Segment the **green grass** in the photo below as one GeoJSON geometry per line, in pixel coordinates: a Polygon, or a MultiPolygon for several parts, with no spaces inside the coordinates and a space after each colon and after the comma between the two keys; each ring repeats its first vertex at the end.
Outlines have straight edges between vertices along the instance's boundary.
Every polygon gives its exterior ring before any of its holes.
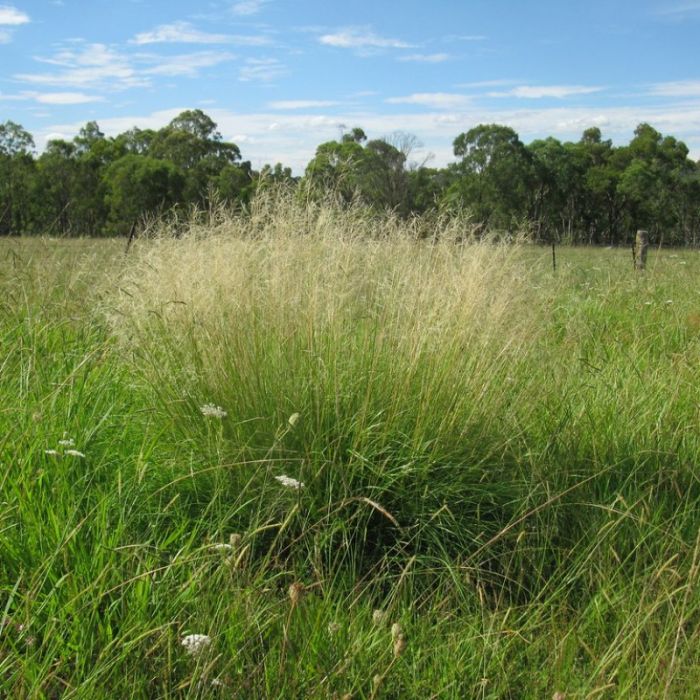
{"type": "Polygon", "coordinates": [[[288,202],[197,226],[184,239],[141,242],[125,257],[122,241],[4,240],[0,247],[0,694],[9,698],[552,698],[695,698],[700,682],[698,480],[700,392],[700,256],[694,251],[655,251],[645,274],[633,273],[629,250],[559,249],[556,274],[545,251],[525,245],[454,244],[460,226],[433,222],[443,242],[422,241],[427,223],[369,220],[363,212],[304,209],[288,202]],[[209,635],[211,643],[200,655],[188,656],[180,640],[192,633],[209,635]],[[205,417],[199,409],[208,402],[225,409],[226,417],[205,417]],[[395,656],[393,623],[399,623],[406,647],[395,656]],[[280,474],[305,483],[299,490],[281,485],[280,474]]]}

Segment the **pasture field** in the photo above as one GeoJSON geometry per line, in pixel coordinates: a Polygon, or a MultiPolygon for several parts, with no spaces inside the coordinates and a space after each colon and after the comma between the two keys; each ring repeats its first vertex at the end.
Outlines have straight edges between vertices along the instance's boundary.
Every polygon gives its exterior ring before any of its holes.
{"type": "Polygon", "coordinates": [[[0,696],[10,698],[640,698],[696,698],[700,680],[700,254],[686,250],[652,251],[646,273],[634,273],[629,250],[559,248],[555,273],[547,250],[523,243],[460,242],[457,224],[377,220],[359,212],[266,203],[247,216],[213,215],[180,237],[137,242],[125,256],[124,241],[24,239],[0,240],[0,696]]]}

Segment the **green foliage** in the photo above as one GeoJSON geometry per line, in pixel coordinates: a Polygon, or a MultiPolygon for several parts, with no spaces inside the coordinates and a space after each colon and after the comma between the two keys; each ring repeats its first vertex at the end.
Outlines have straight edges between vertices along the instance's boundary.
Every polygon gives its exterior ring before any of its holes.
{"type": "Polygon", "coordinates": [[[60,140],[51,141],[38,159],[32,158],[32,137],[12,121],[0,126],[0,234],[19,233],[43,233],[93,236],[128,232],[134,222],[148,215],[166,211],[174,205],[205,206],[213,193],[228,202],[246,201],[251,193],[254,176],[249,163],[240,163],[241,155],[237,145],[224,142],[213,121],[199,109],[182,113],[161,130],[132,129],[114,138],[106,138],[96,122],[88,122],[71,142],[60,140]]]}
{"type": "Polygon", "coordinates": [[[493,124],[478,126],[458,136],[454,142],[454,155],[462,158],[454,168],[459,177],[447,190],[445,197],[449,206],[469,207],[476,221],[490,227],[514,230],[527,215],[530,182],[532,178],[531,155],[511,128],[493,124]]]}
{"type": "Polygon", "coordinates": [[[109,208],[109,218],[115,233],[129,233],[125,226],[129,222],[135,223],[144,212],[155,211],[165,211],[178,201],[184,184],[184,178],[180,170],[171,162],[154,158],[129,154],[119,159],[110,165],[105,174],[106,202],[109,208]]]}
{"type": "Polygon", "coordinates": [[[320,144],[300,179],[282,164],[266,165],[257,173],[235,143],[225,142],[214,121],[200,109],[183,111],[161,130],[133,128],[113,138],[105,137],[96,122],[88,122],[72,141],[54,141],[36,158],[32,136],[11,120],[0,126],[0,235],[41,233],[97,236],[130,230],[134,219],[144,219],[174,204],[185,210],[212,211],[218,201],[234,207],[249,204],[257,191],[280,185],[299,188],[301,199],[320,201],[329,197],[347,206],[358,202],[376,212],[391,211],[405,219],[429,212],[469,218],[476,229],[513,233],[525,227],[538,241],[621,245],[630,244],[638,228],[648,229],[654,244],[697,245],[700,240],[700,165],[691,160],[686,145],[642,122],[628,145],[614,146],[596,126],[586,129],[578,142],[563,142],[551,137],[524,144],[512,128],[496,124],[480,124],[454,138],[454,154],[458,160],[442,168],[431,168],[410,159],[418,140],[402,131],[371,140],[360,126],[350,129],[338,139],[320,144]],[[126,155],[169,163],[182,178],[169,193],[157,176],[141,178],[140,185],[154,190],[140,193],[132,203],[113,204],[126,185],[107,181],[116,172],[110,167],[126,155]]]}
{"type": "Polygon", "coordinates": [[[325,142],[317,148],[315,156],[307,166],[301,185],[316,198],[323,198],[330,193],[345,204],[358,201],[380,210],[390,209],[406,215],[412,210],[411,195],[406,167],[407,153],[384,138],[368,141],[364,131],[356,127],[339,141],[325,142]]]}
{"type": "Polygon", "coordinates": [[[653,252],[643,278],[633,272],[626,251],[560,248],[556,277],[537,248],[450,244],[445,229],[428,245],[417,241],[411,226],[349,208],[296,210],[286,199],[275,209],[257,200],[206,236],[197,223],[192,237],[140,242],[126,259],[119,241],[3,240],[0,244],[0,400],[0,606],[0,696],[11,698],[344,698],[553,698],[695,698],[700,680],[697,504],[700,494],[697,419],[700,347],[696,286],[700,260],[694,251],[653,252]],[[198,655],[189,655],[182,643],[189,634],[207,634],[211,643],[198,655]],[[286,487],[273,477],[284,474],[301,479],[303,488],[286,487]],[[206,402],[224,406],[228,415],[202,415],[206,402]]]}

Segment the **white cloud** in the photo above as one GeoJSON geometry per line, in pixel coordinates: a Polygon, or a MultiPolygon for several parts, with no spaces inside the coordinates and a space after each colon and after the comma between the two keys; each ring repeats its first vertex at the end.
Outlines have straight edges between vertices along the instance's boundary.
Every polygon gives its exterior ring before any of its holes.
{"type": "Polygon", "coordinates": [[[33,99],[42,104],[61,105],[70,105],[104,101],[104,97],[91,95],[79,92],[53,92],[51,93],[36,93],[32,95],[33,99]]]}
{"type": "Polygon", "coordinates": [[[268,103],[268,106],[273,109],[280,110],[288,110],[309,109],[322,108],[336,106],[341,103],[336,101],[324,100],[280,100],[268,103]]]}
{"type": "Polygon", "coordinates": [[[245,82],[257,81],[264,82],[269,82],[283,76],[288,74],[288,70],[278,59],[272,58],[257,59],[251,58],[246,60],[246,65],[241,68],[239,74],[239,80],[245,82]]]}
{"type": "Polygon", "coordinates": [[[234,60],[236,56],[228,52],[204,51],[180,55],[148,58],[155,64],[142,70],[145,75],[157,75],[173,77],[177,76],[194,77],[198,75],[199,69],[214,66],[224,62],[234,60]]]}
{"type": "Polygon", "coordinates": [[[256,14],[261,11],[263,7],[270,0],[241,0],[243,1],[236,2],[232,5],[231,10],[235,15],[248,16],[256,14]]]}
{"type": "Polygon", "coordinates": [[[415,54],[411,54],[400,56],[398,60],[402,61],[406,61],[430,63],[440,63],[449,60],[449,55],[445,53],[424,54],[416,53],[415,54]]]}
{"type": "Polygon", "coordinates": [[[65,67],[86,66],[107,66],[127,59],[103,43],[84,44],[82,41],[77,40],[73,43],[82,48],[74,49],[64,49],[59,51],[49,58],[39,57],[34,57],[38,62],[65,67]]]}
{"type": "Polygon", "coordinates": [[[191,43],[210,44],[227,43],[231,40],[230,37],[224,34],[213,34],[200,31],[195,28],[191,23],[183,21],[178,21],[173,23],[160,25],[150,32],[138,33],[131,43],[141,45],[157,43],[191,43]]]}
{"type": "Polygon", "coordinates": [[[160,43],[184,43],[207,44],[232,44],[250,46],[269,46],[272,42],[268,36],[260,35],[247,35],[208,33],[196,29],[190,22],[179,21],[169,24],[160,25],[151,31],[138,34],[129,43],[140,45],[144,45],[160,43]]]}
{"type": "Polygon", "coordinates": [[[38,62],[57,67],[53,72],[26,73],[16,74],[13,78],[30,85],[99,90],[107,92],[151,86],[154,76],[180,77],[196,77],[202,69],[235,59],[235,55],[225,51],[204,51],[164,56],[152,53],[125,54],[103,44],[79,44],[77,48],[62,49],[49,58],[35,57],[38,62]]]}
{"type": "Polygon", "coordinates": [[[653,84],[649,92],[652,95],[671,97],[700,97],[700,80],[689,80],[685,81],[678,81],[653,84]]]}
{"type": "Polygon", "coordinates": [[[61,67],[59,71],[51,73],[24,73],[13,76],[24,83],[87,89],[85,88],[121,89],[146,86],[150,84],[148,80],[138,74],[128,57],[103,44],[89,44],[77,50],[62,50],[49,59],[36,59],[41,62],[61,67]]]}
{"type": "Polygon", "coordinates": [[[549,98],[562,99],[570,96],[590,94],[602,91],[605,88],[594,86],[562,85],[555,85],[551,86],[518,86],[509,90],[501,92],[492,92],[487,95],[491,97],[512,97],[528,99],[534,99],[549,98]]]}
{"type": "Polygon", "coordinates": [[[25,13],[12,6],[6,5],[0,5],[0,25],[5,25],[16,26],[28,23],[31,21],[29,16],[25,13]]]}
{"type": "MultiPolygon", "coordinates": [[[[42,143],[46,144],[51,141],[60,140],[70,140],[72,137],[62,132],[49,132],[42,136],[42,143]]],[[[76,132],[77,135],[77,129],[76,132]]]]}
{"type": "Polygon", "coordinates": [[[466,89],[473,89],[497,87],[512,85],[518,82],[518,81],[510,79],[498,79],[494,80],[490,80],[471,82],[457,84],[456,87],[466,89]]]}
{"type": "Polygon", "coordinates": [[[453,109],[467,106],[471,99],[463,94],[435,92],[437,93],[416,93],[406,96],[388,98],[384,101],[390,104],[412,104],[441,109],[453,109]]]}
{"type": "Polygon", "coordinates": [[[404,41],[396,39],[379,36],[368,30],[356,27],[351,27],[335,33],[324,34],[319,37],[319,43],[326,45],[340,48],[359,49],[376,49],[395,48],[400,49],[411,48],[415,48],[415,46],[404,41]]]}
{"type": "Polygon", "coordinates": [[[700,14],[700,1],[696,0],[687,0],[683,2],[678,2],[659,8],[656,12],[656,14],[673,19],[681,19],[690,15],[700,14]]]}
{"type": "Polygon", "coordinates": [[[66,105],[81,104],[104,101],[103,97],[95,95],[90,95],[80,92],[48,92],[44,93],[33,91],[22,91],[21,93],[12,95],[0,94],[0,100],[15,101],[34,101],[41,104],[56,105],[66,105]]]}
{"type": "Polygon", "coordinates": [[[488,38],[484,35],[457,35],[453,34],[445,37],[443,41],[450,42],[473,42],[484,41],[488,38]]]}

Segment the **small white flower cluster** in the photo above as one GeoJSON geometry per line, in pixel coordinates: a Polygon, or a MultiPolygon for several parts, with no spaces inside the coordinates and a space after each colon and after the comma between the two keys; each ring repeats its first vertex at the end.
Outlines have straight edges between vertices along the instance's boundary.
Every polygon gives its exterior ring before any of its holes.
{"type": "Polygon", "coordinates": [[[299,490],[305,487],[305,484],[291,477],[284,475],[276,476],[274,478],[285,487],[297,490],[299,490]]]}
{"type": "Polygon", "coordinates": [[[222,419],[227,416],[227,412],[221,407],[215,405],[211,403],[207,403],[200,407],[200,410],[203,416],[217,418],[222,419]]]}
{"type": "Polygon", "coordinates": [[[58,441],[59,449],[48,449],[44,450],[44,454],[57,457],[68,456],[80,458],[85,458],[86,456],[83,452],[73,449],[75,442],[73,438],[66,438],[64,433],[64,438],[58,441]]]}
{"type": "Polygon", "coordinates": [[[208,648],[211,644],[211,639],[208,635],[200,634],[190,634],[183,637],[180,643],[185,649],[185,650],[189,655],[196,656],[200,654],[208,648]]]}

